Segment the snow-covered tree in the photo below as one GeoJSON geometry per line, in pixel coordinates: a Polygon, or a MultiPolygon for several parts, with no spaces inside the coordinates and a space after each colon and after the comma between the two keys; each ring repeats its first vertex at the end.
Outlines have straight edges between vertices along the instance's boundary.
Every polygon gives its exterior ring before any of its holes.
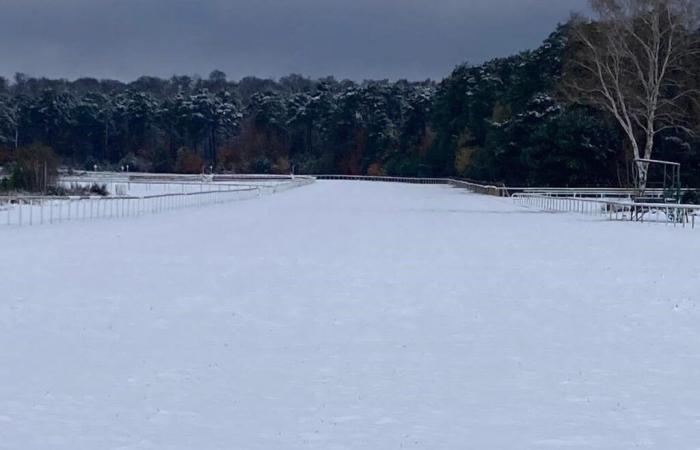
{"type": "Polygon", "coordinates": [[[591,6],[597,17],[595,22],[579,17],[571,29],[577,52],[572,61],[567,80],[568,91],[574,100],[606,111],[612,115],[623,131],[636,162],[638,188],[644,189],[647,183],[648,163],[644,161],[652,157],[656,136],[668,129],[683,129],[690,132],[686,100],[697,95],[696,87],[687,85],[690,57],[700,52],[700,42],[697,33],[700,22],[700,7],[696,0],[591,0],[591,6]]]}

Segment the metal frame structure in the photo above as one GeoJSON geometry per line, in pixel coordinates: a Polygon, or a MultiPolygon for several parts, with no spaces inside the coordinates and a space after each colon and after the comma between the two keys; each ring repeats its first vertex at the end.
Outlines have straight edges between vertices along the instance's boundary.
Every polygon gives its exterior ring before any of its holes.
{"type": "Polygon", "coordinates": [[[617,199],[604,199],[565,197],[556,197],[539,194],[531,194],[519,193],[511,197],[515,204],[544,211],[576,213],[601,217],[611,220],[645,222],[658,222],[695,228],[696,222],[700,220],[700,205],[667,204],[653,203],[639,203],[624,201],[617,199]]]}
{"type": "MultiPolygon", "coordinates": [[[[660,199],[662,203],[681,203],[681,189],[680,172],[681,164],[676,162],[639,158],[634,160],[636,164],[641,163],[647,165],[647,187],[656,188],[661,189],[662,195],[660,199]],[[660,186],[649,186],[649,165],[660,166],[663,168],[663,176],[660,186]]],[[[647,196],[646,188],[640,192],[639,199],[647,202],[653,199],[647,196]]]]}

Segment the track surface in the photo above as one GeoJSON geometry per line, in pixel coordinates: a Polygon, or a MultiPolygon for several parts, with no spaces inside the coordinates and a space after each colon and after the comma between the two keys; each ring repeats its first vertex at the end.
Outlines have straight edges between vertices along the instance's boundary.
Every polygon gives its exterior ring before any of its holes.
{"type": "Polygon", "coordinates": [[[700,232],[664,226],[601,222],[584,217],[537,213],[512,206],[507,200],[474,195],[449,187],[349,182],[319,182],[311,186],[260,199],[136,218],[0,230],[0,450],[158,449],[616,449],[696,449],[700,440],[700,232]]]}

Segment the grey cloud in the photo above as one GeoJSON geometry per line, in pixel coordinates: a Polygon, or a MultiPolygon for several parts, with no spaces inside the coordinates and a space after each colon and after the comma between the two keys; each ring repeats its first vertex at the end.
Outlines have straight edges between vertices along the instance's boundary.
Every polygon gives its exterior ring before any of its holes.
{"type": "Polygon", "coordinates": [[[465,61],[478,62],[535,46],[574,10],[583,10],[586,0],[285,0],[0,0],[0,74],[7,76],[19,71],[39,76],[75,78],[81,76],[132,79],[141,75],[206,74],[217,67],[234,79],[249,75],[277,77],[294,72],[315,77],[329,75],[360,80],[366,78],[442,79],[455,65],[465,61]]]}

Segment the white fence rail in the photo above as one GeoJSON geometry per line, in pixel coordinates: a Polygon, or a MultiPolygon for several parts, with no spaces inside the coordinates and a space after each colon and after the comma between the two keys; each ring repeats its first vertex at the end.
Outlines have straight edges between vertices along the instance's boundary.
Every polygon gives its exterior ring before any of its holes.
{"type": "Polygon", "coordinates": [[[132,216],[203,205],[246,199],[293,188],[320,180],[352,180],[422,184],[445,184],[480,194],[495,196],[508,196],[514,191],[511,197],[516,204],[545,211],[573,212],[604,217],[613,220],[623,220],[643,222],[664,222],[670,224],[695,227],[696,220],[700,220],[700,205],[690,205],[655,203],[636,203],[631,200],[636,190],[608,188],[508,188],[504,186],[486,185],[453,178],[428,178],[332,175],[298,176],[245,176],[237,175],[191,176],[147,174],[125,174],[103,173],[94,178],[89,174],[73,178],[65,178],[64,181],[85,183],[100,182],[167,185],[166,192],[155,195],[103,197],[48,197],[26,196],[0,197],[0,225],[15,225],[19,226],[87,219],[132,216]]]}
{"type": "Polygon", "coordinates": [[[352,175],[314,175],[314,178],[321,180],[338,180],[361,181],[384,182],[420,184],[447,184],[448,179],[444,178],[399,177],[385,176],[374,176],[352,175]]]}
{"type": "Polygon", "coordinates": [[[495,196],[508,196],[508,190],[505,186],[485,185],[463,180],[455,179],[447,179],[447,183],[454,187],[465,189],[475,193],[486,195],[495,196]]]}
{"type": "MultiPolygon", "coordinates": [[[[667,191],[659,188],[648,188],[643,191],[632,188],[548,188],[526,187],[509,187],[508,189],[511,193],[534,194],[563,197],[605,198],[631,199],[640,197],[662,199],[667,195],[667,191]]],[[[685,188],[680,190],[681,194],[700,191],[697,189],[685,188]]]]}
{"type": "Polygon", "coordinates": [[[465,180],[450,178],[431,178],[409,177],[371,176],[332,175],[314,175],[314,178],[321,180],[340,180],[361,181],[384,182],[420,184],[446,184],[455,187],[486,195],[501,196],[508,196],[508,189],[502,186],[488,185],[481,184],[465,180]]]}
{"type": "Polygon", "coordinates": [[[199,192],[171,193],[141,196],[118,196],[114,197],[88,196],[51,197],[47,196],[10,196],[0,197],[0,226],[25,226],[108,218],[139,216],[173,210],[229,202],[254,198],[283,191],[312,183],[315,179],[306,177],[297,177],[282,183],[254,186],[223,185],[208,185],[206,190],[199,192]]]}
{"type": "Polygon", "coordinates": [[[183,174],[161,173],[117,172],[74,171],[61,174],[61,180],[83,182],[89,180],[97,183],[114,182],[166,182],[170,183],[175,182],[187,182],[191,183],[214,182],[259,182],[264,181],[274,182],[287,181],[293,178],[309,178],[302,175],[294,177],[290,175],[248,174],[183,174]]]}
{"type": "Polygon", "coordinates": [[[700,218],[700,205],[667,204],[661,203],[636,203],[629,201],[575,197],[560,197],[551,195],[518,193],[511,197],[517,205],[533,208],[544,211],[571,212],[602,217],[610,220],[648,222],[661,222],[669,224],[684,226],[688,225],[695,229],[696,218],[700,218]]]}

